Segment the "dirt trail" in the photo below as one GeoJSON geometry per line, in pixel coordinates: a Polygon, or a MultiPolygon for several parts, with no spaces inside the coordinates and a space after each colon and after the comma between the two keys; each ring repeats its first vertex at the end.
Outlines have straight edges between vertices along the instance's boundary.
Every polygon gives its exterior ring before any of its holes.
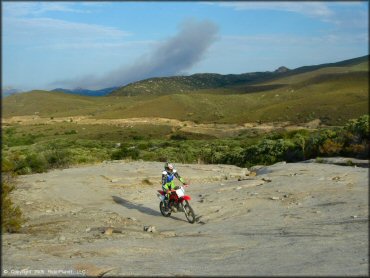
{"type": "Polygon", "coordinates": [[[287,122],[267,123],[261,124],[253,122],[252,123],[234,124],[197,124],[191,121],[182,121],[174,119],[162,118],[157,118],[153,117],[149,118],[137,118],[115,119],[96,119],[86,116],[61,117],[49,118],[44,118],[37,115],[31,116],[16,116],[2,119],[2,123],[5,128],[9,125],[17,124],[22,125],[51,124],[50,125],[63,122],[71,122],[79,124],[99,124],[120,126],[124,128],[139,124],[162,125],[167,125],[176,128],[185,132],[200,133],[200,134],[213,135],[217,137],[231,136],[247,130],[251,131],[252,130],[259,132],[267,132],[278,129],[293,130],[306,128],[307,129],[315,129],[319,127],[321,123],[319,119],[314,120],[310,122],[297,125],[287,122]]]}
{"type": "Polygon", "coordinates": [[[21,176],[13,197],[29,219],[21,234],[3,234],[3,275],[8,275],[22,270],[31,276],[37,274],[73,276],[85,274],[96,276],[105,274],[113,276],[194,275],[368,275],[368,168],[363,168],[311,163],[277,164],[268,167],[256,168],[257,176],[251,175],[247,169],[224,165],[202,165],[180,164],[176,165],[180,174],[191,183],[186,192],[192,197],[191,204],[198,218],[197,224],[189,224],[182,213],[177,213],[166,219],[159,212],[156,190],[160,188],[159,180],[163,164],[155,162],[134,162],[114,161],[83,167],[51,171],[47,173],[21,176]],[[155,232],[144,232],[144,226],[155,226],[155,232]]]}

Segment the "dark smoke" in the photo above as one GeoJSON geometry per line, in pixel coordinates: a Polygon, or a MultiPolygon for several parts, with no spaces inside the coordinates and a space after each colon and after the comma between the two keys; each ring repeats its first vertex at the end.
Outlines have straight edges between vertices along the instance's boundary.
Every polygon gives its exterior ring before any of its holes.
{"type": "MultiPolygon", "coordinates": [[[[124,66],[105,75],[105,76],[97,78],[92,76],[86,76],[77,80],[68,80],[63,82],[63,86],[76,87],[80,87],[94,89],[126,85],[129,83],[153,77],[160,77],[176,75],[180,74],[189,69],[202,59],[206,51],[209,47],[216,39],[218,29],[216,25],[208,21],[199,22],[194,20],[187,20],[180,25],[178,34],[166,40],[151,52],[141,57],[132,66],[124,66]]],[[[61,85],[62,81],[53,83],[61,85]]]]}

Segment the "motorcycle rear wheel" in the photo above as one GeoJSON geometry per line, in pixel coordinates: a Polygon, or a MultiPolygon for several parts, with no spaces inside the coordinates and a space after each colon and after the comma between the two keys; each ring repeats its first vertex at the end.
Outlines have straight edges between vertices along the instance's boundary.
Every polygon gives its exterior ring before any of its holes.
{"type": "Polygon", "coordinates": [[[187,219],[189,223],[193,224],[195,221],[195,215],[194,211],[191,207],[188,201],[186,200],[185,199],[185,204],[183,204],[184,212],[187,219]]]}
{"type": "Polygon", "coordinates": [[[160,210],[161,214],[165,217],[169,217],[171,215],[171,211],[169,209],[166,213],[163,201],[161,201],[159,205],[160,210]]]}

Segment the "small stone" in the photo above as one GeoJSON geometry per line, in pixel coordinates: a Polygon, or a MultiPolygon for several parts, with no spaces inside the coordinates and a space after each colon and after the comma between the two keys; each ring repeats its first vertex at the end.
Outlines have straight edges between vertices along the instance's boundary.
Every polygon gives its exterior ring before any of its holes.
{"type": "Polygon", "coordinates": [[[261,179],[266,182],[271,182],[272,180],[272,179],[268,177],[265,177],[261,179]]]}
{"type": "Polygon", "coordinates": [[[129,217],[127,218],[133,221],[137,221],[137,219],[133,217],[129,217]]]}
{"type": "Polygon", "coordinates": [[[269,198],[272,200],[279,200],[279,197],[274,197],[276,196],[269,198]]]}
{"type": "Polygon", "coordinates": [[[65,241],[66,240],[65,236],[60,236],[59,239],[59,241],[65,241]]]}
{"type": "Polygon", "coordinates": [[[52,210],[46,210],[46,213],[52,213],[52,210]]]}
{"type": "Polygon", "coordinates": [[[111,179],[111,182],[114,183],[119,181],[119,179],[117,178],[113,179],[111,179]]]}
{"type": "Polygon", "coordinates": [[[86,232],[90,232],[91,230],[91,228],[88,228],[84,231],[86,232]]]}
{"type": "Polygon", "coordinates": [[[352,218],[358,218],[358,216],[357,215],[353,215],[353,216],[350,217],[352,218]]]}
{"type": "Polygon", "coordinates": [[[249,176],[253,176],[252,177],[257,175],[256,172],[251,172],[250,171],[249,176]]]}
{"type": "Polygon", "coordinates": [[[29,201],[24,204],[29,205],[33,204],[34,203],[29,201]]]}
{"type": "Polygon", "coordinates": [[[243,187],[239,186],[235,189],[238,190],[243,189],[241,188],[243,187]]]}
{"type": "Polygon", "coordinates": [[[113,228],[109,227],[110,228],[105,229],[104,234],[107,235],[112,235],[113,231],[113,228]]]}
{"type": "Polygon", "coordinates": [[[157,231],[156,230],[155,226],[144,226],[144,231],[153,233],[157,231]]]}
{"type": "Polygon", "coordinates": [[[290,196],[288,194],[284,194],[284,196],[282,197],[288,198],[290,196]]]}
{"type": "Polygon", "coordinates": [[[36,182],[46,182],[46,180],[42,179],[40,180],[36,180],[36,182]]]}

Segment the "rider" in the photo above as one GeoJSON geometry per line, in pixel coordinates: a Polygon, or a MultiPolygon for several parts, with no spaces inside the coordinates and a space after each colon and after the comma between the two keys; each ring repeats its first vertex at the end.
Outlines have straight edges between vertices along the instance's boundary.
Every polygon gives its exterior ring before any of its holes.
{"type": "Polygon", "coordinates": [[[174,177],[175,177],[180,180],[180,182],[184,185],[185,185],[185,181],[178,173],[174,167],[172,163],[166,162],[164,166],[164,170],[162,173],[162,188],[165,193],[165,198],[164,202],[165,206],[165,210],[168,210],[168,202],[171,192],[170,190],[175,188],[174,177]]]}

